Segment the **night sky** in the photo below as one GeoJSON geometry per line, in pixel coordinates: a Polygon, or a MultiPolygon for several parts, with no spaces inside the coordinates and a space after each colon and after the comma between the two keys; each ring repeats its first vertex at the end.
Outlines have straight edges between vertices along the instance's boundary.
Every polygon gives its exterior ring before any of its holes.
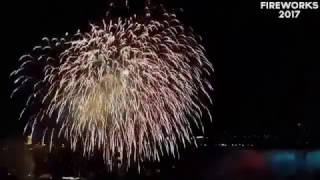
{"type": "MultiPolygon", "coordinates": [[[[260,10],[259,3],[227,2],[221,3],[202,0],[191,1],[181,0],[173,0],[168,7],[184,8],[181,18],[184,23],[193,27],[196,33],[202,36],[204,45],[207,50],[207,55],[214,65],[215,69],[215,74],[213,79],[215,91],[213,94],[215,101],[213,109],[214,115],[214,123],[208,129],[207,135],[212,136],[226,131],[236,134],[261,134],[266,133],[279,135],[287,137],[295,137],[297,129],[297,123],[301,122],[311,136],[315,139],[320,136],[317,124],[320,119],[320,31],[319,10],[310,10],[302,11],[299,19],[277,19],[277,11],[270,11],[260,10]]],[[[7,11],[2,13],[1,30],[5,30],[1,35],[2,44],[1,59],[1,78],[2,82],[1,95],[1,137],[5,137],[21,135],[24,122],[17,120],[22,101],[17,99],[10,100],[9,96],[12,89],[12,80],[9,80],[9,74],[17,65],[17,61],[20,56],[29,51],[45,36],[51,37],[62,36],[66,31],[75,33],[78,28],[86,30],[89,22],[99,21],[104,15],[109,1],[103,0],[78,1],[74,0],[41,0],[23,1],[12,0],[6,5],[1,6],[7,11]]],[[[139,11],[143,10],[143,1],[135,0],[136,4],[132,5],[133,9],[139,11]]]]}

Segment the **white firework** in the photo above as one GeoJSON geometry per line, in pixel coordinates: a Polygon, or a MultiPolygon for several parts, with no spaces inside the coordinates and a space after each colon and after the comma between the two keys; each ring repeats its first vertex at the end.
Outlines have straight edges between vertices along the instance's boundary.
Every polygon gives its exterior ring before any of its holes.
{"type": "Polygon", "coordinates": [[[43,38],[44,46],[36,46],[31,54],[25,55],[20,58],[21,66],[11,74],[15,79],[17,86],[12,95],[16,94],[20,90],[28,88],[32,91],[21,114],[22,118],[27,111],[31,117],[25,129],[26,133],[30,134],[32,138],[36,139],[38,133],[43,141],[50,141],[50,146],[58,143],[58,139],[63,139],[68,142],[72,150],[81,149],[85,157],[97,152],[101,152],[106,163],[111,167],[117,159],[122,166],[129,167],[134,163],[139,163],[145,161],[159,161],[161,156],[166,155],[179,156],[179,145],[196,144],[193,133],[192,124],[199,128],[203,129],[202,118],[205,113],[211,120],[211,114],[203,99],[211,101],[209,93],[213,88],[207,78],[211,76],[213,69],[212,65],[205,56],[205,50],[194,33],[186,28],[176,17],[176,15],[164,12],[160,18],[139,19],[135,17],[125,18],[120,18],[116,21],[105,21],[100,25],[91,25],[91,30],[85,34],[78,31],[74,36],[61,38],[43,38]],[[32,68],[38,72],[27,70],[32,68]]]}

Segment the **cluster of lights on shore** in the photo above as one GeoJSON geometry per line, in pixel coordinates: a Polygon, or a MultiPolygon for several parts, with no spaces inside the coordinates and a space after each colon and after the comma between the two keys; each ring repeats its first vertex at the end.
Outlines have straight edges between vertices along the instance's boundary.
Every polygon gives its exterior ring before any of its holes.
{"type": "Polygon", "coordinates": [[[254,147],[254,144],[249,144],[235,143],[228,144],[226,143],[219,143],[221,144],[217,144],[217,146],[222,147],[240,147],[244,148],[249,147],[254,147]]]}

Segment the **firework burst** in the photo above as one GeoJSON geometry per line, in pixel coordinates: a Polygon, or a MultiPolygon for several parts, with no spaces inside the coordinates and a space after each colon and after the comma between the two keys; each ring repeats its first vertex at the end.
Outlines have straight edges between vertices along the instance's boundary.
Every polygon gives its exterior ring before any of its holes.
{"type": "Polygon", "coordinates": [[[213,71],[213,67],[206,57],[204,48],[199,44],[199,39],[178,20],[174,14],[165,12],[158,18],[151,18],[142,20],[134,16],[127,18],[120,18],[115,21],[105,20],[99,25],[91,25],[90,31],[86,33],[78,32],[74,35],[61,38],[42,38],[44,45],[36,46],[30,54],[25,55],[20,58],[21,66],[11,74],[15,79],[16,88],[11,95],[28,88],[32,91],[21,114],[20,118],[27,114],[31,117],[25,128],[25,132],[34,139],[41,137],[42,141],[49,141],[50,147],[58,142],[54,139],[65,139],[73,151],[80,147],[84,155],[88,156],[98,151],[102,153],[106,163],[110,165],[117,161],[128,168],[133,163],[147,161],[159,161],[161,156],[166,155],[179,156],[178,145],[197,144],[193,138],[192,123],[199,128],[203,128],[201,120],[204,112],[211,119],[210,112],[200,96],[204,96],[211,102],[208,92],[213,89],[207,79],[213,71]]]}

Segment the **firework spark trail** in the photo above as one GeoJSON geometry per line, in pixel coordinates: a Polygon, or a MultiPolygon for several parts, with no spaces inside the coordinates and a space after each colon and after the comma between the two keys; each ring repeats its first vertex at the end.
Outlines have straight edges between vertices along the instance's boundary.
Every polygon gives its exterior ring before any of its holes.
{"type": "Polygon", "coordinates": [[[184,147],[188,144],[196,144],[191,127],[192,123],[203,129],[201,119],[204,113],[211,118],[209,110],[199,97],[201,93],[211,101],[208,91],[212,90],[212,87],[207,79],[213,71],[213,67],[206,57],[204,48],[200,44],[193,32],[186,30],[182,23],[172,14],[164,12],[160,20],[150,18],[147,22],[134,17],[128,18],[120,18],[116,21],[103,21],[101,26],[91,25],[91,30],[86,33],[77,32],[74,36],[61,38],[43,38],[44,46],[36,46],[31,54],[20,57],[21,67],[11,74],[15,79],[17,86],[13,91],[12,96],[26,87],[31,87],[33,91],[28,99],[25,108],[21,111],[20,119],[27,110],[33,114],[25,129],[34,138],[34,131],[41,131],[41,127],[44,127],[42,140],[49,139],[51,148],[55,136],[66,139],[73,150],[81,146],[86,157],[98,150],[102,152],[106,163],[113,164],[118,158],[123,166],[129,167],[133,163],[149,160],[154,161],[159,161],[161,156],[168,154],[179,157],[178,144],[182,143],[184,147]],[[30,68],[41,69],[40,73],[36,74],[31,72],[30,68]],[[33,113],[32,107],[38,107],[42,107],[33,113]]]}

